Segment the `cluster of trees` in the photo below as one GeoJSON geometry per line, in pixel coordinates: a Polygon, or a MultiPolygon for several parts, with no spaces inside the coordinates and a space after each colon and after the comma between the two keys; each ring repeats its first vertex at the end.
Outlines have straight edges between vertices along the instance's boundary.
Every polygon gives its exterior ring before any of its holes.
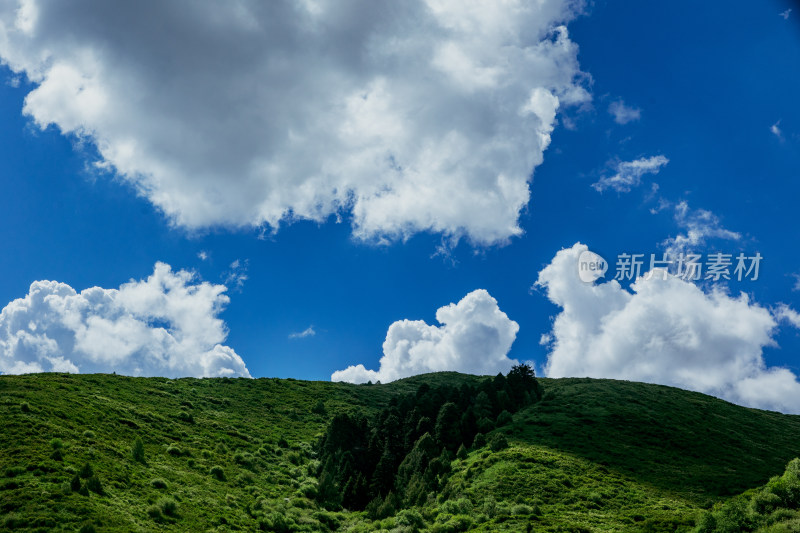
{"type": "Polygon", "coordinates": [[[757,531],[796,531],[800,517],[800,459],[794,458],[788,465],[782,476],[775,476],[763,487],[748,491],[725,502],[715,504],[712,509],[700,517],[694,533],[735,533],[757,531]]]}
{"type": "Polygon", "coordinates": [[[505,377],[501,374],[485,380],[476,387],[464,384],[459,387],[422,385],[415,393],[393,398],[388,407],[371,420],[357,414],[339,414],[334,417],[320,443],[319,502],[330,509],[368,510],[374,516],[386,515],[400,507],[423,503],[429,492],[437,490],[446,480],[451,462],[456,455],[465,456],[467,447],[485,445],[485,433],[510,422],[512,413],[541,399],[542,390],[531,367],[527,365],[516,365],[505,377]]]}

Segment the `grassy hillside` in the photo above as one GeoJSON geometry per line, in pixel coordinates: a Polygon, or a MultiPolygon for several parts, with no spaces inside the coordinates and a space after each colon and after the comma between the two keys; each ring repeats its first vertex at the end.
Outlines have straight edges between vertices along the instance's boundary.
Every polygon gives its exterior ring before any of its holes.
{"type": "Polygon", "coordinates": [[[481,378],[450,373],[420,376],[385,385],[362,386],[289,380],[127,378],[122,376],[48,374],[0,377],[0,529],[36,531],[315,531],[431,530],[642,531],[688,529],[703,509],[732,493],[764,483],[800,453],[800,417],[746,409],[707,396],[666,387],[606,380],[541,380],[546,392],[543,401],[515,414],[512,423],[495,431],[507,432],[511,447],[494,453],[487,447],[471,450],[466,459],[456,459],[444,490],[421,507],[373,522],[363,513],[327,512],[315,504],[317,463],[313,444],[334,413],[341,411],[372,413],[385,406],[393,395],[413,392],[421,384],[476,382],[481,378]],[[144,444],[144,462],[136,460],[130,450],[138,436],[144,444]]]}

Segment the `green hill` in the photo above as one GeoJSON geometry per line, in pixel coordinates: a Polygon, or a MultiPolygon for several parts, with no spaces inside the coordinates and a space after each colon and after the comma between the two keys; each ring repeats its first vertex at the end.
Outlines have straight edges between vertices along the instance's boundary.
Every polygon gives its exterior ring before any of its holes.
{"type": "Polygon", "coordinates": [[[360,512],[329,512],[316,505],[317,475],[316,443],[336,412],[372,414],[387,406],[392,397],[415,392],[421,384],[440,385],[478,384],[482,377],[440,372],[382,385],[362,385],[270,379],[195,379],[133,378],[109,375],[44,374],[0,377],[0,529],[31,531],[419,531],[671,531],[691,528],[703,510],[737,492],[766,483],[800,453],[800,417],[744,408],[707,396],[669,387],[609,380],[543,379],[544,399],[514,414],[512,422],[494,431],[506,434],[511,447],[493,452],[488,446],[470,450],[466,458],[454,460],[443,490],[420,506],[377,521],[360,512]],[[144,461],[137,460],[131,450],[137,438],[143,442],[144,461]]]}

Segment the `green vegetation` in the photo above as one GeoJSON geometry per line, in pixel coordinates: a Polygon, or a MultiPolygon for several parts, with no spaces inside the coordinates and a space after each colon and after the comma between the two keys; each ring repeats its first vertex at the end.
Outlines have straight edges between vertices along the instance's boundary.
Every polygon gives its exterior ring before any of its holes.
{"type": "Polygon", "coordinates": [[[789,463],[783,475],[772,477],[766,485],[758,489],[751,490],[724,503],[717,503],[713,509],[702,516],[695,533],[726,533],[747,532],[772,533],[800,531],[800,459],[796,458],[789,463]]]}
{"type": "MultiPolygon", "coordinates": [[[[401,508],[420,505],[429,494],[437,492],[446,484],[455,452],[459,451],[462,459],[468,456],[464,445],[471,443],[478,432],[478,419],[497,416],[497,427],[509,424],[514,420],[508,410],[516,411],[539,400],[542,392],[531,368],[526,365],[516,365],[507,374],[485,379],[475,387],[465,383],[458,387],[421,385],[415,393],[396,396],[371,420],[361,415],[338,414],[332,420],[319,446],[320,484],[317,496],[319,503],[329,510],[365,510],[371,518],[386,518],[401,508]]],[[[508,446],[505,436],[499,433],[492,441],[492,451],[498,451],[508,446]]]]}
{"type": "MultiPolygon", "coordinates": [[[[398,531],[691,531],[699,518],[708,532],[744,508],[747,516],[767,516],[757,527],[783,527],[795,519],[796,469],[770,481],[800,452],[800,418],[738,407],[710,397],[673,388],[609,380],[539,379],[545,393],[540,401],[496,411],[490,395],[474,394],[470,404],[476,417],[474,437],[452,434],[451,412],[431,417],[429,438],[450,443],[434,457],[445,468],[437,474],[435,490],[420,489],[414,506],[408,507],[393,485],[380,501],[364,503],[364,511],[327,508],[319,503],[330,488],[319,476],[323,466],[318,448],[332,420],[341,414],[364,415],[368,425],[421,387],[479,388],[486,378],[439,372],[383,385],[362,385],[270,379],[197,379],[131,378],[122,376],[47,374],[0,377],[0,530],[41,531],[398,531]],[[766,483],[766,488],[730,497],[766,483]]],[[[403,456],[409,480],[416,473],[407,454],[403,456]]],[[[417,437],[413,442],[421,456],[428,445],[417,437]]]]}

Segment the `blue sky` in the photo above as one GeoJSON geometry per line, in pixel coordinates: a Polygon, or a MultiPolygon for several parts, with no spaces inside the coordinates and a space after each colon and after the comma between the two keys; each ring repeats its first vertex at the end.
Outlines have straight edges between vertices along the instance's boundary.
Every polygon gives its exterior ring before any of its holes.
{"type": "MultiPolygon", "coordinates": [[[[505,218],[497,222],[466,198],[461,219],[447,220],[448,192],[433,198],[431,212],[381,222],[384,214],[413,212],[414,193],[377,208],[365,201],[363,219],[352,205],[319,209],[299,200],[286,200],[299,220],[282,219],[277,230],[268,223],[274,213],[261,206],[257,220],[248,214],[247,193],[216,209],[193,199],[193,178],[211,206],[217,190],[250,186],[233,176],[243,168],[227,162],[241,146],[254,146],[250,165],[311,165],[319,158],[330,169],[353,153],[316,139],[317,130],[305,132],[308,150],[275,155],[270,145],[274,129],[260,139],[247,134],[247,115],[233,115],[236,147],[203,147],[158,159],[175,142],[195,143],[191,130],[181,130],[180,102],[230,101],[251,96],[234,83],[204,86],[149,107],[123,91],[101,59],[82,63],[77,53],[40,64],[31,58],[59,42],[58,16],[40,8],[32,28],[0,47],[4,63],[0,93],[0,197],[1,207],[0,303],[26,297],[33,281],[56,280],[79,291],[94,286],[110,289],[151,276],[157,261],[197,274],[193,282],[227,286],[228,303],[212,316],[225,322],[219,334],[208,342],[234,349],[252,375],[328,380],[333,372],[358,364],[377,371],[389,327],[398,320],[420,320],[437,327],[436,310],[483,288],[519,329],[513,336],[504,321],[495,322],[500,340],[486,350],[500,350],[510,340],[510,351],[496,356],[534,362],[538,373],[547,373],[547,358],[559,350],[540,341],[543,334],[559,337],[553,321],[563,310],[550,284],[531,288],[559,251],[580,242],[612,262],[620,252],[663,253],[666,239],[688,234],[690,219],[709,235],[690,245],[696,252],[762,253],[760,279],[726,284],[731,302],[743,291],[775,320],[741,343],[754,342],[748,365],[763,357],[764,371],[780,367],[800,373],[798,328],[800,251],[797,247],[796,204],[800,194],[800,109],[795,102],[800,86],[800,9],[785,1],[711,3],[596,2],[577,11],[568,6],[543,21],[536,41],[555,42],[547,27],[565,23],[575,51],[542,56],[555,65],[529,75],[509,74],[526,90],[540,78],[567,77],[544,87],[560,100],[549,143],[530,148],[544,158],[532,172],[529,200],[509,208],[521,231],[512,236],[505,218]],[[55,76],[49,69],[60,60],[82,72],[84,103],[66,106],[50,91],[25,104],[55,76]],[[627,192],[591,186],[616,174],[619,164],[657,156],[669,160],[655,172],[643,173],[627,192]],[[164,110],[185,141],[148,140],[164,110]],[[152,166],[119,155],[122,138],[137,140],[152,166]],[[203,154],[214,152],[213,174],[204,178],[203,154]],[[174,168],[188,176],[159,191],[174,168]],[[633,112],[627,122],[608,111],[615,104],[633,112]],[[135,176],[152,168],[160,181],[135,176]],[[95,164],[104,160],[113,164],[102,171],[95,164]],[[104,101],[96,114],[92,98],[104,101]],[[314,335],[293,336],[311,327],[314,335]],[[103,118],[120,112],[118,122],[103,118]]],[[[298,97],[284,78],[268,76],[241,86],[263,89],[267,115],[279,126],[315,121],[324,129],[324,112],[298,97]]],[[[175,44],[176,65],[155,65],[142,87],[167,93],[183,79],[212,79],[216,65],[214,54],[198,50],[196,64],[175,44]],[[161,73],[176,70],[175,79],[161,73]]],[[[613,367],[592,367],[573,361],[563,367],[581,375],[633,378],[687,386],[757,406],[797,410],[772,398],[748,397],[727,382],[708,386],[657,374],[614,375],[613,367]]],[[[406,97],[431,115],[414,123],[412,133],[439,136],[438,124],[479,96],[484,79],[473,78],[476,89],[444,111],[414,93],[414,62],[405,65],[404,86],[387,105],[406,97]]],[[[415,183],[445,183],[457,198],[462,174],[427,176],[423,170],[415,183]]],[[[70,16],[115,24],[115,16],[85,5],[70,16]]],[[[115,77],[137,80],[150,57],[143,51],[126,72],[117,67],[115,77]]],[[[498,122],[523,140],[531,133],[514,118],[498,122]]],[[[358,193],[368,189],[369,172],[343,183],[358,193]]],[[[82,43],[100,51],[112,32],[99,32],[82,43]]],[[[357,133],[380,120],[367,109],[359,112],[369,123],[353,122],[357,133]]],[[[361,70],[353,79],[373,94],[382,94],[361,70]]],[[[7,29],[22,19],[16,10],[0,15],[7,29]]],[[[207,113],[209,124],[226,115],[223,105],[207,113]]],[[[401,155],[422,163],[398,148],[397,173],[407,172],[401,155]]],[[[381,14],[367,13],[362,25],[382,24],[381,14]]],[[[540,132],[546,130],[547,113],[535,112],[540,132]]],[[[670,349],[644,348],[669,361],[670,349]]],[[[78,101],[65,82],[54,87],[78,101]]],[[[525,161],[517,161],[500,170],[514,172],[525,161]]],[[[716,289],[701,283],[702,297],[707,297],[716,289]]],[[[707,336],[728,334],[733,322],[707,336]]],[[[485,92],[502,100],[516,93],[485,92]]],[[[382,187],[401,189],[400,182],[388,181],[382,187]]],[[[288,184],[285,199],[300,189],[288,184]]],[[[459,41],[462,51],[477,43],[459,41]]],[[[331,67],[331,81],[343,73],[331,67]]]]}

